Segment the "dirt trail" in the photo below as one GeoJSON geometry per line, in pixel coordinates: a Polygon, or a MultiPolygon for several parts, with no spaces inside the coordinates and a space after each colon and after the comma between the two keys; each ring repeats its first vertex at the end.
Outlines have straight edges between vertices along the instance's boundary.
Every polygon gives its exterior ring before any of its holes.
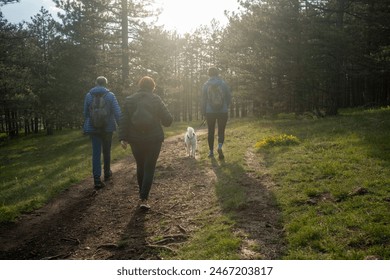
{"type": "MultiPolygon", "coordinates": [[[[113,180],[106,187],[96,192],[92,187],[92,179],[88,179],[69,188],[44,207],[30,214],[23,215],[15,224],[0,225],[0,259],[160,259],[161,250],[175,251],[182,243],[187,241],[202,223],[198,219],[198,214],[219,202],[213,185],[218,178],[219,161],[214,162],[211,169],[205,168],[194,159],[186,157],[182,135],[165,139],[159,159],[154,183],[150,195],[151,210],[147,212],[137,209],[138,191],[135,175],[135,163],[131,157],[112,164],[113,180]]],[[[266,176],[257,177],[254,172],[248,172],[244,178],[238,178],[250,199],[245,206],[237,212],[235,233],[244,239],[240,254],[242,259],[279,259],[283,249],[283,234],[278,222],[280,214],[268,189],[271,185],[266,176]]],[[[261,168],[254,159],[254,154],[248,150],[246,158],[249,171],[261,168]]],[[[200,137],[199,145],[206,144],[204,137],[200,137]]],[[[210,217],[210,221],[219,214],[217,210],[210,217]]]]}

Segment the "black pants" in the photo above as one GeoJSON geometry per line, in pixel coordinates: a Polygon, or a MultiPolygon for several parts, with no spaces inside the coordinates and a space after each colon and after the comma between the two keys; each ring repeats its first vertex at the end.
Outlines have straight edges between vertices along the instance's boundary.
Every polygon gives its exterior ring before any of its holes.
{"type": "Polygon", "coordinates": [[[208,128],[208,143],[210,151],[214,150],[214,140],[215,128],[217,122],[218,124],[218,143],[224,144],[225,134],[225,130],[228,118],[228,113],[208,113],[207,112],[206,117],[208,128]]]}
{"type": "Polygon", "coordinates": [[[137,182],[138,180],[140,199],[144,200],[148,198],[149,194],[153,181],[157,160],[159,156],[162,144],[161,142],[138,142],[136,143],[130,143],[131,148],[133,154],[136,161],[137,169],[137,182]]]}

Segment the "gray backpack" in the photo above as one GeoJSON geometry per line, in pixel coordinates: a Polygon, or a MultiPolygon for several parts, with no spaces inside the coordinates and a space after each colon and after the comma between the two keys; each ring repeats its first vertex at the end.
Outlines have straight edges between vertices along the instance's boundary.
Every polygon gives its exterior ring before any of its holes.
{"type": "Polygon", "coordinates": [[[136,107],[136,109],[134,112],[131,117],[131,121],[134,127],[137,131],[142,133],[146,133],[155,125],[156,121],[153,114],[153,109],[147,101],[149,100],[143,96],[141,96],[138,100],[136,107]]]}
{"type": "Polygon", "coordinates": [[[208,102],[213,110],[215,111],[219,111],[223,108],[224,100],[224,93],[222,89],[221,85],[216,84],[213,84],[209,85],[207,93],[208,98],[208,102]]]}
{"type": "Polygon", "coordinates": [[[105,99],[105,95],[106,97],[107,93],[103,93],[101,94],[93,94],[92,96],[93,98],[92,103],[90,107],[90,117],[92,126],[97,129],[104,129],[106,126],[108,122],[109,116],[109,105],[107,101],[105,99]]]}

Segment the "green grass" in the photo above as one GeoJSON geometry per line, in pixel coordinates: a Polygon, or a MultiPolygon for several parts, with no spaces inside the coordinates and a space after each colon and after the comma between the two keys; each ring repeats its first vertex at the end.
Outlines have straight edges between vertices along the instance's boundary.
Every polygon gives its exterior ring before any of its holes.
{"type": "Polygon", "coordinates": [[[91,168],[90,158],[89,154],[90,150],[89,143],[86,137],[82,136],[79,131],[64,131],[52,136],[39,135],[24,137],[12,141],[8,144],[1,147],[1,160],[2,164],[0,170],[1,175],[0,184],[0,221],[7,221],[15,219],[20,213],[33,210],[41,206],[52,197],[71,184],[76,182],[86,177],[91,168]]]}
{"type": "MultiPolygon", "coordinates": [[[[339,116],[315,120],[287,118],[271,120],[259,120],[249,119],[229,121],[227,128],[225,147],[226,162],[207,160],[207,140],[203,139],[199,163],[202,167],[213,169],[218,179],[215,185],[218,203],[208,208],[219,214],[210,224],[207,211],[199,214],[199,229],[175,256],[166,257],[178,259],[237,259],[241,241],[234,233],[236,213],[248,200],[242,187],[240,178],[247,172],[258,172],[259,178],[266,173],[271,176],[274,184],[270,190],[281,212],[287,247],[283,259],[362,259],[369,258],[390,259],[390,107],[376,110],[345,110],[339,116]],[[247,149],[256,150],[257,161],[263,166],[262,170],[250,170],[245,161],[247,149]],[[283,135],[293,136],[293,146],[283,135]],[[257,142],[273,143],[255,148],[257,142]]],[[[78,132],[66,131],[51,137],[44,136],[23,138],[1,147],[0,190],[0,221],[12,220],[20,213],[38,207],[70,185],[90,175],[91,164],[89,140],[78,132]]],[[[166,130],[167,137],[183,132],[188,123],[177,123],[171,128],[166,130]]],[[[114,145],[113,157],[118,158],[129,155],[114,145]]]]}
{"type": "Polygon", "coordinates": [[[344,112],[339,117],[308,121],[275,121],[273,124],[275,132],[296,135],[301,141],[300,145],[259,150],[259,156],[263,157],[277,185],[274,191],[283,213],[289,250],[284,258],[289,259],[363,259],[370,256],[386,259],[390,259],[390,170],[390,108],[378,110],[344,112]]]}
{"type": "Polygon", "coordinates": [[[213,219],[213,223],[210,223],[210,217],[207,211],[201,213],[199,219],[202,224],[200,228],[194,234],[191,238],[190,242],[185,243],[176,254],[166,254],[163,259],[192,260],[230,260],[239,259],[238,253],[238,249],[242,241],[237,237],[233,235],[232,230],[234,223],[232,220],[223,215],[213,219]]]}
{"type": "MultiPolygon", "coordinates": [[[[390,130],[390,107],[378,110],[358,111],[354,110],[342,112],[338,117],[313,120],[282,119],[272,120],[235,120],[229,122],[226,133],[225,151],[226,159],[224,163],[207,159],[207,147],[201,147],[202,163],[207,168],[213,168],[217,174],[216,191],[223,217],[229,219],[230,223],[224,225],[223,232],[224,239],[228,236],[232,241],[236,238],[232,233],[235,223],[235,214],[247,201],[239,180],[249,171],[245,161],[245,152],[259,143],[257,151],[258,161],[266,166],[266,170],[256,170],[260,176],[265,172],[271,175],[275,185],[272,192],[282,213],[286,241],[288,246],[283,259],[362,259],[369,258],[390,259],[390,130]]],[[[209,255],[195,244],[208,239],[210,229],[206,227],[197,233],[197,237],[184,249],[186,253],[180,256],[198,259],[200,255],[207,258],[221,258],[209,255]],[[188,255],[187,251],[196,251],[195,256],[188,255]]],[[[222,255],[228,259],[235,259],[240,244],[236,244],[222,255]]],[[[219,222],[215,221],[214,225],[218,226],[219,222]]]]}

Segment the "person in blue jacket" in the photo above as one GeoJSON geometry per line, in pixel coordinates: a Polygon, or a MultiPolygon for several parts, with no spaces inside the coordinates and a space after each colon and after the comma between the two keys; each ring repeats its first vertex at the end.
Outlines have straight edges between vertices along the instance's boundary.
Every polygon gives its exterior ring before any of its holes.
{"type": "Polygon", "coordinates": [[[210,158],[214,157],[214,140],[215,128],[217,122],[218,124],[218,146],[217,151],[220,159],[224,159],[224,155],[222,149],[224,143],[225,137],[225,130],[228,118],[228,110],[232,99],[232,95],[231,91],[229,87],[225,81],[219,77],[219,71],[216,67],[212,67],[208,69],[209,80],[203,85],[202,92],[202,100],[201,104],[202,108],[202,113],[205,117],[207,122],[208,130],[208,134],[209,156],[210,158]],[[221,90],[222,96],[221,105],[217,108],[211,104],[212,100],[210,99],[209,88],[213,86],[217,86],[221,90]]]}
{"type": "Polygon", "coordinates": [[[115,94],[107,89],[107,79],[100,75],[96,80],[96,86],[94,87],[86,94],[84,102],[84,118],[85,120],[83,129],[85,134],[90,135],[92,146],[92,170],[94,181],[94,187],[98,189],[105,186],[101,179],[102,172],[101,163],[101,155],[103,152],[104,176],[104,181],[110,180],[112,176],[112,172],[110,167],[111,157],[111,146],[113,133],[119,123],[121,116],[121,110],[117,100],[115,94]],[[94,97],[94,95],[102,95],[106,104],[108,113],[107,120],[102,128],[97,128],[93,125],[90,112],[94,97]]]}

